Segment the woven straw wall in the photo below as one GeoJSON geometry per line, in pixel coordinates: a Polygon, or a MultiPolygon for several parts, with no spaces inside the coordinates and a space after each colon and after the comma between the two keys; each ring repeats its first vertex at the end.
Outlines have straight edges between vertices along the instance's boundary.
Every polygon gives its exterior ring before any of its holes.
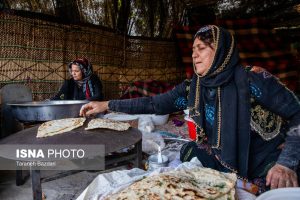
{"type": "Polygon", "coordinates": [[[178,67],[174,42],[166,41],[157,41],[128,37],[124,37],[103,29],[85,26],[67,25],[38,19],[26,18],[5,13],[0,13],[0,87],[13,83],[20,83],[28,85],[32,90],[34,100],[43,100],[51,97],[57,92],[65,79],[69,78],[66,64],[75,58],[80,57],[85,57],[89,59],[93,65],[94,72],[99,76],[102,81],[104,88],[104,94],[106,99],[119,98],[122,86],[127,85],[133,81],[151,79],[176,83],[183,78],[182,69],[178,67]]]}

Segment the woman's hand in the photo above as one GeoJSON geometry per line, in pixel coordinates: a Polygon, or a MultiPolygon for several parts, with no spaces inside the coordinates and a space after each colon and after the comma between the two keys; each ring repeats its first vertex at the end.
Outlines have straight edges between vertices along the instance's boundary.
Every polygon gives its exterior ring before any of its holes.
{"type": "Polygon", "coordinates": [[[297,175],[296,172],[284,166],[279,164],[275,164],[268,172],[266,179],[266,185],[269,186],[270,184],[270,188],[273,189],[285,187],[298,187],[297,175]]]}
{"type": "Polygon", "coordinates": [[[101,101],[103,102],[96,101],[92,102],[94,101],[92,101],[87,104],[83,105],[80,110],[80,116],[85,116],[83,117],[89,116],[91,115],[100,113],[108,110],[108,102],[110,101],[101,101]]]}

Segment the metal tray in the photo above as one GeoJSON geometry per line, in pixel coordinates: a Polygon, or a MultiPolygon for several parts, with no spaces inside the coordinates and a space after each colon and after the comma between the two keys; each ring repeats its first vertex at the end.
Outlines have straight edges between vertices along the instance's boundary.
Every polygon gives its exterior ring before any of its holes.
{"type": "Polygon", "coordinates": [[[46,121],[58,119],[74,117],[78,117],[79,116],[79,112],[82,105],[87,103],[90,101],[84,100],[56,100],[52,101],[37,101],[18,103],[8,103],[8,104],[11,108],[15,118],[20,121],[27,122],[31,122],[46,121]]]}

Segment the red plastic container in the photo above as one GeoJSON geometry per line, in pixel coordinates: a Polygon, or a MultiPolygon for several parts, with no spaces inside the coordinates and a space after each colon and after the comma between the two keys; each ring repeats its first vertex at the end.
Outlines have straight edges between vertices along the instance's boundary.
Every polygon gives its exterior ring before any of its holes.
{"type": "Polygon", "coordinates": [[[196,140],[196,127],[194,123],[194,122],[190,117],[186,116],[184,119],[186,120],[188,127],[189,135],[192,140],[196,140]]]}

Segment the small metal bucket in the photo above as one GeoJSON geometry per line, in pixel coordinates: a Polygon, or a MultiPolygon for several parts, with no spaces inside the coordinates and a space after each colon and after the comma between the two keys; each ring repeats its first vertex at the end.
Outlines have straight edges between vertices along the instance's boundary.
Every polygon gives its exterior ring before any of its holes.
{"type": "Polygon", "coordinates": [[[162,163],[158,163],[158,156],[156,155],[151,155],[148,159],[148,171],[152,171],[159,168],[163,167],[167,167],[169,162],[168,157],[164,155],[162,155],[162,163]]]}

